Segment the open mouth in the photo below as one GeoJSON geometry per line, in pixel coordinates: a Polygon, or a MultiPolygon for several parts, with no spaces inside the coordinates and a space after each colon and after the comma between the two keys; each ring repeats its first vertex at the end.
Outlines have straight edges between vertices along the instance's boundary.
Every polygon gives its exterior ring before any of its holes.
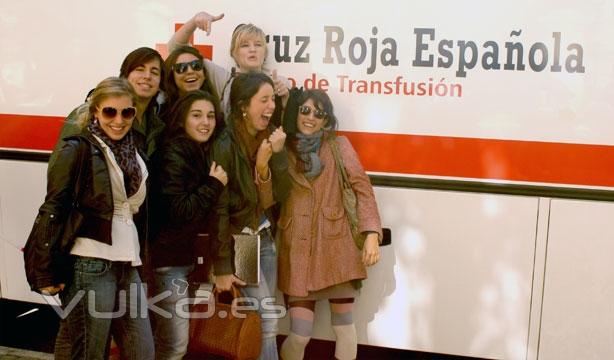
{"type": "Polygon", "coordinates": [[[190,76],[192,77],[187,77],[183,79],[182,83],[184,84],[184,88],[187,90],[195,90],[199,88],[202,84],[203,82],[201,77],[195,76],[190,76]]]}

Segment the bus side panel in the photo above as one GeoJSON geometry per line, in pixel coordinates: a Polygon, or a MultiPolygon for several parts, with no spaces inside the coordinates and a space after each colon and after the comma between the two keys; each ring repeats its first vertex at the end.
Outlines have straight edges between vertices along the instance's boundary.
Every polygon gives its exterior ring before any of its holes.
{"type": "Polygon", "coordinates": [[[547,250],[539,356],[540,360],[557,359],[611,359],[614,352],[612,341],[614,337],[614,264],[613,260],[614,248],[614,204],[566,200],[552,200],[551,216],[547,250]]]}
{"type": "Polygon", "coordinates": [[[0,282],[2,297],[9,299],[33,302],[44,303],[43,298],[30,290],[25,277],[22,248],[23,248],[33,224],[36,214],[45,197],[46,189],[46,175],[47,163],[15,161],[9,161],[1,160],[0,165],[0,173],[2,177],[0,184],[0,235],[1,239],[0,282]]]}
{"type": "MultiPolygon", "coordinates": [[[[382,258],[378,264],[369,269],[369,276],[358,300],[354,316],[360,343],[378,346],[488,358],[525,359],[527,351],[538,205],[538,198],[527,197],[389,188],[376,188],[376,194],[384,225],[392,230],[392,246],[382,247],[382,258]]],[[[334,335],[330,329],[328,304],[320,303],[316,309],[315,338],[334,339],[334,335]]],[[[281,328],[287,333],[287,322],[283,321],[281,328]]]]}

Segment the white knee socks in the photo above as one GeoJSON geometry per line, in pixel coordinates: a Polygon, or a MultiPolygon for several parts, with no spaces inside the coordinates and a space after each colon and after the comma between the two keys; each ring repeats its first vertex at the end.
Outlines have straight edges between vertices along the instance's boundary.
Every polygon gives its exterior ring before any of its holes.
{"type": "Polygon", "coordinates": [[[302,360],[304,356],[304,353],[306,346],[310,340],[310,337],[301,336],[294,333],[290,332],[291,333],[287,336],[282,345],[280,355],[283,360],[302,360]]]}
{"type": "Polygon", "coordinates": [[[356,331],[354,323],[346,325],[334,325],[333,328],[336,336],[335,357],[340,360],[347,360],[356,359],[357,353],[357,336],[356,331]]]}

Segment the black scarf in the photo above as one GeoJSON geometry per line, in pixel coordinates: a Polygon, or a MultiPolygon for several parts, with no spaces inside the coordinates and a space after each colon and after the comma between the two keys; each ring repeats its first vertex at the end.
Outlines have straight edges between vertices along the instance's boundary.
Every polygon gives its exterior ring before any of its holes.
{"type": "Polygon", "coordinates": [[[130,131],[121,139],[117,141],[110,139],[101,128],[97,120],[89,122],[88,128],[91,132],[93,134],[100,138],[111,150],[115,157],[115,159],[123,173],[124,184],[128,198],[129,197],[135,194],[138,190],[140,186],[142,178],[141,170],[137,158],[136,147],[133,140],[132,131],[130,131]]]}

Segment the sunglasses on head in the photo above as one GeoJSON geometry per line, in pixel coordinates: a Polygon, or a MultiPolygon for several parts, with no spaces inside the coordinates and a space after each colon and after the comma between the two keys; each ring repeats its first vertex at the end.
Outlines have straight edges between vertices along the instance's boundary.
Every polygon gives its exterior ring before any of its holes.
{"type": "Polygon", "coordinates": [[[301,106],[299,106],[298,111],[299,109],[299,113],[306,116],[310,114],[313,110],[315,118],[319,119],[323,119],[326,118],[327,114],[325,111],[318,109],[317,108],[313,109],[309,106],[305,105],[301,106]]]}
{"type": "Polygon", "coordinates": [[[187,71],[188,67],[192,68],[192,70],[197,71],[199,71],[203,69],[203,63],[202,61],[197,59],[189,62],[177,63],[173,65],[173,69],[177,74],[181,74],[187,71]]]}
{"type": "MultiPolygon", "coordinates": [[[[136,108],[134,107],[126,107],[120,111],[121,115],[121,117],[125,120],[129,120],[133,119],[136,115],[136,108]]],[[[105,107],[101,109],[101,113],[105,118],[110,119],[115,118],[119,110],[113,107],[105,107]]]]}

